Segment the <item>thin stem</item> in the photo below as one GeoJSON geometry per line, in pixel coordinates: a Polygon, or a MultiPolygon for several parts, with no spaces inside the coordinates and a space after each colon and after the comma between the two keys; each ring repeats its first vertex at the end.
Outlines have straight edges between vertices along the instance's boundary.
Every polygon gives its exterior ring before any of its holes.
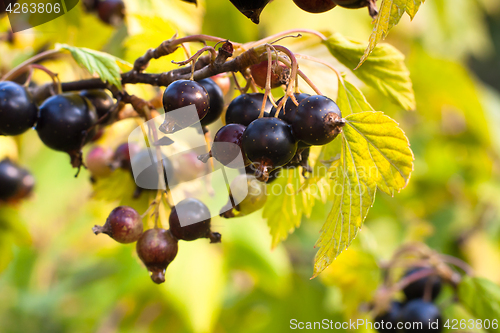
{"type": "Polygon", "coordinates": [[[312,34],[318,37],[323,41],[327,39],[324,35],[319,32],[314,30],[304,29],[293,29],[291,30],[287,30],[265,38],[255,42],[246,44],[250,47],[255,47],[255,46],[264,44],[269,43],[281,37],[289,35],[296,33],[312,34]]]}
{"type": "Polygon", "coordinates": [[[60,53],[62,51],[58,50],[50,50],[38,54],[20,64],[6,74],[1,78],[1,81],[5,81],[10,80],[16,77],[26,71],[28,66],[37,62],[49,56],[60,53]]]}

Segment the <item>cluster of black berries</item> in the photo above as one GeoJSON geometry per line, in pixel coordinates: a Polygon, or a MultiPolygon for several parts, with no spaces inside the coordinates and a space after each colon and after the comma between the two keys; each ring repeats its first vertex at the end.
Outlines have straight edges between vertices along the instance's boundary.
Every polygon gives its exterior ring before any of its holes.
{"type": "MultiPolygon", "coordinates": [[[[368,7],[371,16],[374,17],[377,15],[376,0],[292,0],[296,5],[303,10],[312,13],[322,13],[330,10],[337,6],[353,9],[368,7]]],[[[230,0],[233,5],[242,13],[255,23],[258,24],[260,20],[260,15],[263,10],[271,0],[230,0]]]]}
{"type": "Polygon", "coordinates": [[[100,20],[107,24],[111,25],[116,26],[123,22],[125,15],[125,5],[123,0],[84,0],[83,3],[87,12],[96,12],[100,20]]]}
{"type": "Polygon", "coordinates": [[[7,158],[0,162],[0,203],[4,202],[16,202],[27,197],[32,193],[35,183],[34,179],[29,171],[21,167],[9,159],[7,158]]]}
{"type": "Polygon", "coordinates": [[[169,219],[170,229],[154,228],[144,231],[142,219],[138,212],[131,207],[123,206],[117,207],[110,213],[104,226],[95,226],[93,230],[95,234],[105,233],[117,242],[125,244],[136,242],[136,252],[149,271],[153,281],[158,284],[165,282],[165,272],[167,267],[175,258],[178,253],[178,240],[191,241],[202,238],[209,238],[212,243],[217,243],[221,241],[221,234],[211,231],[211,217],[209,209],[200,200],[189,198],[180,202],[172,209],[169,219]],[[181,226],[178,210],[182,212],[182,220],[185,226],[181,226]]]}
{"type": "MultiPolygon", "coordinates": [[[[421,333],[434,332],[441,332],[443,328],[443,322],[439,308],[433,302],[440,293],[442,285],[442,280],[438,275],[432,274],[409,283],[403,290],[406,300],[404,303],[393,301],[388,310],[380,314],[375,318],[375,322],[379,325],[378,332],[403,332],[408,333],[417,332],[421,333]]],[[[407,271],[404,278],[409,278],[428,271],[432,271],[432,268],[418,267],[407,271]]]]}

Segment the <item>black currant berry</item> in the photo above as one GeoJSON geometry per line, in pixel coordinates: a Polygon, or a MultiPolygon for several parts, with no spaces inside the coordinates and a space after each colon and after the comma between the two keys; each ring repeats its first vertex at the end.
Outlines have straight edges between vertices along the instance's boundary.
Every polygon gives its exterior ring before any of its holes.
{"type": "MultiPolygon", "coordinates": [[[[282,85],[286,85],[289,82],[290,70],[286,65],[280,62],[277,63],[274,59],[271,67],[271,88],[276,88],[282,85]]],[[[268,59],[261,62],[250,67],[251,74],[256,84],[262,88],[265,88],[267,76],[268,66],[268,59]]]]}
{"type": "Polygon", "coordinates": [[[97,235],[101,233],[104,233],[108,235],[117,242],[125,244],[135,242],[140,238],[143,232],[143,227],[142,218],[136,210],[130,207],[124,206],[120,206],[113,210],[108,217],[104,226],[94,226],[92,230],[97,235]]]}
{"type": "Polygon", "coordinates": [[[36,129],[40,138],[45,145],[55,150],[67,152],[71,154],[79,152],[83,144],[91,140],[95,134],[95,129],[88,133],[86,132],[97,122],[97,115],[94,107],[87,98],[81,96],[75,93],[67,93],[53,96],[44,101],[40,108],[40,116],[37,124],[36,129]]]}
{"type": "Polygon", "coordinates": [[[207,90],[198,82],[189,80],[177,80],[170,84],[166,89],[163,95],[163,105],[165,112],[165,122],[160,126],[160,130],[165,133],[172,133],[175,131],[191,126],[204,118],[207,114],[209,110],[210,100],[207,90]],[[180,108],[188,106],[189,105],[195,105],[197,112],[197,116],[194,116],[187,113],[177,114],[174,116],[168,112],[174,111],[180,108]]]}
{"type": "Polygon", "coordinates": [[[116,26],[120,24],[124,20],[125,16],[125,3],[121,0],[98,0],[97,5],[97,10],[99,18],[105,23],[116,26]]]}
{"type": "Polygon", "coordinates": [[[151,275],[151,279],[158,284],[165,282],[165,272],[167,267],[176,257],[178,250],[178,241],[172,235],[169,230],[156,228],[145,231],[136,243],[136,250],[139,257],[143,263],[144,263],[151,275]]]}
{"type": "Polygon", "coordinates": [[[323,145],[328,143],[335,139],[340,132],[345,123],[342,117],[341,112],[336,103],[327,97],[318,95],[306,98],[300,102],[292,122],[292,127],[293,133],[297,139],[302,141],[307,144],[312,145],[323,145]]]}
{"type": "Polygon", "coordinates": [[[95,108],[99,119],[106,115],[110,110],[114,103],[113,98],[103,90],[96,89],[94,90],[84,90],[80,92],[80,95],[86,97],[92,104],[95,108]]]}
{"type": "Polygon", "coordinates": [[[399,321],[404,323],[404,332],[409,333],[424,333],[441,332],[443,328],[443,324],[440,310],[432,303],[419,299],[415,299],[405,304],[401,310],[400,314],[399,321]]]}
{"type": "Polygon", "coordinates": [[[221,211],[220,217],[230,218],[238,216],[246,216],[262,208],[265,204],[267,200],[266,184],[256,179],[253,175],[241,174],[232,181],[230,187],[230,198],[228,202],[221,211]],[[234,210],[232,209],[234,203],[234,210]]]}
{"type": "Polygon", "coordinates": [[[193,198],[189,198],[183,200],[174,206],[169,217],[170,231],[174,237],[180,240],[190,241],[202,238],[210,238],[211,243],[216,243],[221,241],[221,235],[218,233],[212,233],[210,228],[211,218],[210,212],[207,206],[199,200],[193,198]],[[181,224],[181,220],[184,225],[183,227],[181,224]]]}
{"type": "MultiPolygon", "coordinates": [[[[289,124],[292,124],[294,118],[296,113],[297,107],[293,101],[289,98],[287,98],[285,105],[281,109],[278,118],[279,118],[285,121],[289,124]]],[[[311,95],[305,93],[301,93],[299,94],[294,94],[295,97],[298,103],[299,103],[303,100],[311,96],[311,95]]],[[[270,117],[275,117],[276,115],[276,107],[273,106],[270,112],[270,117]]],[[[277,106],[281,102],[284,97],[281,97],[277,102],[277,106]]]]}
{"type": "MultiPolygon", "coordinates": [[[[442,285],[441,278],[436,275],[431,275],[411,283],[404,288],[403,291],[408,301],[409,300],[423,298],[426,292],[426,288],[429,288],[431,300],[434,300],[439,294],[441,290],[442,285]]],[[[407,277],[420,271],[424,270],[428,270],[431,268],[418,267],[408,270],[403,277],[407,277]]]]}
{"type": "Polygon", "coordinates": [[[112,172],[111,166],[112,162],[113,153],[112,149],[100,146],[96,146],[88,153],[85,160],[85,164],[87,168],[90,172],[93,177],[98,178],[104,178],[109,176],[112,172]]]}
{"type": "MultiPolygon", "coordinates": [[[[134,179],[137,185],[137,190],[134,197],[138,197],[143,190],[157,190],[159,187],[159,180],[157,160],[156,152],[153,148],[149,150],[143,150],[132,157],[131,162],[134,179]]],[[[172,163],[168,157],[162,155],[163,175],[164,180],[167,187],[174,187],[176,182],[173,178],[174,172],[174,168],[172,163]]]]}
{"type": "Polygon", "coordinates": [[[112,169],[121,168],[130,171],[131,169],[131,157],[140,152],[140,148],[137,144],[131,143],[123,143],[117,147],[112,158],[111,165],[112,169]]]}
{"type": "Polygon", "coordinates": [[[262,181],[267,181],[270,171],[286,164],[293,158],[297,150],[297,142],[291,131],[290,126],[282,120],[277,118],[272,117],[270,118],[260,118],[252,122],[246,129],[242,137],[242,147],[248,159],[256,165],[256,178],[262,181]]]}
{"type": "Polygon", "coordinates": [[[38,109],[31,96],[24,87],[16,83],[8,81],[0,82],[0,135],[18,135],[23,133],[34,126],[38,115],[38,109]]]}
{"type": "Polygon", "coordinates": [[[203,79],[197,82],[205,88],[209,96],[209,107],[208,112],[205,117],[201,120],[201,126],[206,126],[217,121],[220,117],[224,109],[224,98],[223,93],[220,87],[211,79],[207,78],[208,79],[203,79]]]}
{"type": "MultiPolygon", "coordinates": [[[[227,124],[234,123],[243,125],[248,126],[251,122],[255,120],[259,117],[261,110],[264,94],[260,93],[253,93],[249,94],[243,94],[235,98],[229,105],[226,111],[225,119],[227,124]]],[[[266,106],[264,112],[264,117],[268,117],[270,111],[272,107],[272,104],[269,99],[266,102],[266,106]]]]}
{"type": "Polygon", "coordinates": [[[370,15],[374,18],[378,13],[378,11],[376,5],[376,0],[333,0],[331,1],[335,2],[338,6],[351,9],[357,9],[365,7],[368,7],[370,15]]]}
{"type": "Polygon", "coordinates": [[[332,9],[336,6],[335,2],[332,1],[334,0],[293,0],[293,1],[298,7],[307,12],[314,13],[322,13],[328,11],[332,9]]]}
{"type": "Polygon", "coordinates": [[[242,156],[244,165],[249,165],[250,163],[241,147],[241,139],[246,127],[239,124],[229,124],[220,128],[214,138],[212,148],[209,154],[200,156],[200,159],[205,163],[209,156],[213,157],[222,164],[228,167],[236,168],[241,167],[241,161],[236,158],[241,154],[242,156]]]}
{"type": "Polygon", "coordinates": [[[260,15],[262,11],[265,7],[271,0],[230,0],[233,5],[243,14],[250,19],[253,23],[258,24],[260,20],[260,15]]]}
{"type": "Polygon", "coordinates": [[[375,318],[375,322],[379,324],[380,329],[377,329],[378,332],[383,333],[398,332],[397,325],[399,319],[401,310],[403,305],[400,302],[392,301],[390,307],[388,310],[380,314],[375,318]]]}
{"type": "Polygon", "coordinates": [[[23,177],[22,169],[20,168],[14,163],[9,159],[5,159],[0,162],[0,201],[6,201],[13,198],[18,192],[21,189],[23,177]]]}

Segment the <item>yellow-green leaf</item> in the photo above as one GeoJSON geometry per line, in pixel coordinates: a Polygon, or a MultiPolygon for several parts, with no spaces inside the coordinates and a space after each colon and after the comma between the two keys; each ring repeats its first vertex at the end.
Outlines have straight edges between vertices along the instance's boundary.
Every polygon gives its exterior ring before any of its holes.
{"type": "Polygon", "coordinates": [[[373,111],[372,107],[367,101],[365,97],[361,91],[344,77],[343,79],[339,79],[337,103],[341,111],[343,116],[347,116],[348,114],[360,112],[365,111],[373,111]]]}
{"type": "Polygon", "coordinates": [[[401,18],[405,12],[413,19],[417,12],[420,6],[425,0],[382,0],[381,6],[377,17],[374,26],[372,33],[369,39],[369,44],[362,57],[358,65],[358,67],[362,65],[375,48],[378,43],[382,40],[385,39],[390,29],[399,23],[401,18]]]}
{"type": "Polygon", "coordinates": [[[369,111],[352,114],[346,117],[346,123],[342,136],[342,149],[339,164],[332,177],[334,183],[333,192],[333,207],[322,229],[320,237],[316,244],[319,249],[316,255],[313,278],[327,268],[338,255],[349,246],[361,227],[368,212],[374,201],[377,188],[392,195],[394,191],[399,191],[407,185],[413,168],[413,154],[409,146],[408,139],[395,121],[381,112],[374,112],[369,111]]]}
{"type": "Polygon", "coordinates": [[[57,49],[66,50],[70,52],[72,56],[78,64],[86,69],[93,75],[97,74],[103,82],[108,82],[120,89],[122,89],[120,70],[120,68],[132,69],[132,65],[116,57],[106,53],[85,48],[74,47],[64,44],[59,44],[55,46],[57,49]]]}
{"type": "MultiPolygon", "coordinates": [[[[395,48],[388,44],[381,44],[374,47],[372,54],[366,61],[363,66],[353,71],[354,74],[366,84],[376,89],[402,107],[407,110],[412,110],[416,108],[415,99],[409,72],[404,62],[404,55],[395,48]]],[[[350,69],[354,69],[365,50],[366,44],[357,42],[347,39],[338,33],[333,34],[324,42],[333,56],[350,69]]]]}

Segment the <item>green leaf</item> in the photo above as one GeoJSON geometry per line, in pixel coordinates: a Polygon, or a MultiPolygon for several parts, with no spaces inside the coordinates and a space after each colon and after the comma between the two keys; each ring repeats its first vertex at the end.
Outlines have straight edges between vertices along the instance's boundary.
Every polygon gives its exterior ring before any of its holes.
{"type": "Polygon", "coordinates": [[[382,0],[381,6],[375,22],[373,30],[369,40],[369,44],[362,57],[358,65],[358,67],[364,63],[375,48],[378,42],[386,38],[390,29],[399,23],[401,18],[405,12],[413,19],[421,5],[426,0],[382,0]]]}
{"type": "MultiPolygon", "coordinates": [[[[416,108],[415,99],[409,72],[404,62],[404,55],[389,44],[380,44],[375,47],[372,53],[363,66],[353,71],[354,74],[365,83],[390,98],[398,105],[402,107],[406,110],[412,110],[416,108]]],[[[325,41],[330,53],[346,66],[351,69],[355,68],[364,52],[365,44],[349,40],[338,33],[333,34],[325,41]]]]}
{"type": "Polygon", "coordinates": [[[314,198],[307,192],[298,190],[301,188],[300,179],[300,169],[283,169],[280,176],[272,183],[268,185],[268,195],[266,205],[264,206],[263,215],[267,220],[272,238],[272,248],[275,248],[280,242],[285,240],[296,228],[300,226],[301,220],[303,214],[310,215],[314,202],[314,198]]]}
{"type": "Polygon", "coordinates": [[[374,201],[377,188],[391,195],[395,191],[399,191],[407,185],[413,168],[413,154],[409,146],[408,139],[395,121],[381,112],[374,112],[369,111],[352,114],[346,117],[346,124],[343,130],[342,139],[342,149],[339,164],[332,176],[334,184],[333,191],[333,207],[325,223],[322,228],[320,237],[316,244],[319,249],[316,255],[313,278],[323,271],[342,251],[348,247],[356,236],[374,201]]]}
{"type": "Polygon", "coordinates": [[[118,58],[106,53],[89,49],[70,46],[66,44],[57,44],[55,48],[62,50],[66,50],[70,52],[72,56],[79,65],[85,68],[93,75],[97,74],[103,82],[108,82],[120,89],[122,89],[120,70],[120,67],[124,69],[132,69],[132,65],[118,58]]]}
{"type": "MultiPolygon", "coordinates": [[[[458,291],[459,299],[463,306],[469,310],[477,319],[483,319],[481,320],[490,319],[488,320],[498,319],[500,315],[500,287],[487,279],[481,278],[475,278],[466,276],[461,282],[458,287],[458,291]]],[[[486,331],[493,332],[500,332],[500,328],[493,329],[490,324],[490,328],[486,331]]]]}
{"type": "Polygon", "coordinates": [[[365,111],[372,111],[374,110],[370,104],[367,101],[365,97],[361,91],[344,77],[343,79],[339,79],[337,103],[344,116],[349,114],[354,113],[365,111]]]}

